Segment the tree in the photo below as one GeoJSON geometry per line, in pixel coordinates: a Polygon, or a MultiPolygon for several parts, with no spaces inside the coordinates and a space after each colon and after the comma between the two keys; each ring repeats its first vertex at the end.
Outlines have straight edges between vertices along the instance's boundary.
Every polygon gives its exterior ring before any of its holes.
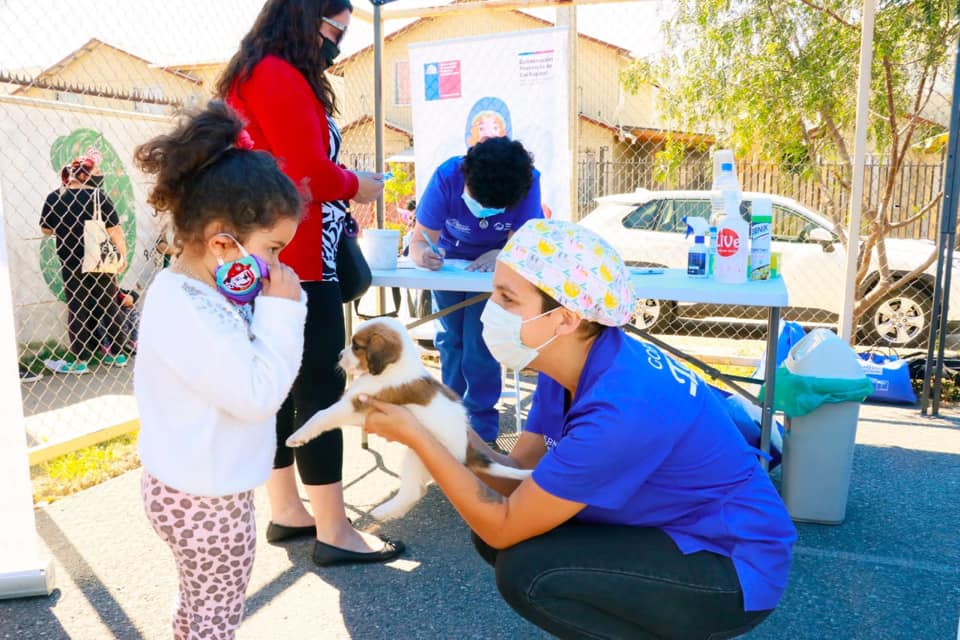
{"type": "MultiPolygon", "coordinates": [[[[643,82],[659,87],[661,108],[676,130],[715,132],[718,144],[735,148],[739,156],[755,154],[778,164],[783,173],[800,174],[814,182],[829,202],[846,203],[850,201],[862,0],[678,0],[673,16],[664,25],[666,52],[657,59],[635,61],[621,76],[625,88],[635,90],[643,82]]],[[[901,221],[891,217],[892,199],[909,152],[929,131],[930,122],[921,117],[939,83],[950,71],[959,25],[956,0],[880,0],[876,16],[869,119],[869,142],[888,167],[874,203],[863,202],[864,231],[857,280],[856,320],[892,292],[915,280],[936,258],[935,251],[910,273],[893,273],[889,267],[885,240],[892,231],[921,219],[939,204],[942,193],[901,221]],[[876,254],[879,282],[866,281],[871,253],[876,254]]],[[[824,213],[833,219],[846,247],[846,205],[836,204],[824,213]]]]}

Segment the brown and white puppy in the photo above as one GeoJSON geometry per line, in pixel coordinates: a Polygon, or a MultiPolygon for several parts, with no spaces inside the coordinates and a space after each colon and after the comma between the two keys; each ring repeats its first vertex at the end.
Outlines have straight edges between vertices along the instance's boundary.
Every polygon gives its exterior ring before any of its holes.
{"type": "MultiPolygon", "coordinates": [[[[432,377],[421,361],[418,349],[400,322],[392,318],[375,318],[359,325],[352,338],[351,347],[341,352],[339,364],[349,374],[357,376],[337,403],[315,414],[307,423],[288,438],[286,444],[291,447],[301,446],[324,432],[346,424],[362,426],[367,409],[357,398],[362,394],[390,403],[406,406],[416,417],[458,460],[474,470],[490,475],[523,480],[532,472],[502,465],[471,449],[468,444],[469,423],[466,411],[456,393],[432,377]]],[[[401,487],[395,496],[375,509],[370,515],[379,520],[396,518],[405,514],[422,498],[431,479],[428,471],[413,451],[408,449],[404,456],[399,474],[401,487]]]]}

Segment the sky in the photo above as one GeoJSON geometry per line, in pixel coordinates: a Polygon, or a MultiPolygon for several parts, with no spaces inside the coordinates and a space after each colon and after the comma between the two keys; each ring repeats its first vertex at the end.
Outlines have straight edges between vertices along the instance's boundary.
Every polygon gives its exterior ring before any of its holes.
{"type": "MultiPolygon", "coordinates": [[[[0,0],[0,69],[35,71],[52,65],[94,37],[158,64],[227,60],[232,55],[262,6],[264,0],[90,0],[83,4],[65,0],[0,0]]],[[[648,0],[578,7],[579,30],[644,56],[659,47],[658,27],[666,0],[648,0]]],[[[342,47],[345,56],[372,43],[372,26],[355,18],[342,47]]],[[[450,0],[399,0],[383,8],[386,17],[393,8],[415,8],[448,4],[450,0]]],[[[534,15],[553,21],[556,11],[551,8],[531,11],[534,15]]],[[[408,21],[386,21],[387,33],[401,27],[408,21]]],[[[354,6],[373,11],[368,0],[355,0],[354,6]]]]}

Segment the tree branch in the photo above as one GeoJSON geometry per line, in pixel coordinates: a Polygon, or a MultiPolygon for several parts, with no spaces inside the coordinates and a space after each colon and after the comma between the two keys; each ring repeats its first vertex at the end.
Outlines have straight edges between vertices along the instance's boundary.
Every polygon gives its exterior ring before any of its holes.
{"type": "Polygon", "coordinates": [[[916,214],[905,220],[895,223],[889,223],[888,229],[893,230],[902,228],[917,221],[925,215],[939,203],[945,192],[941,191],[935,196],[935,198],[922,208],[916,214]]]}
{"type": "Polygon", "coordinates": [[[927,268],[935,262],[938,252],[934,250],[923,263],[914,269],[895,280],[886,279],[882,279],[872,291],[861,299],[856,305],[854,311],[854,318],[857,318],[880,301],[893,289],[904,286],[915,280],[926,271],[927,268]]]}
{"type": "Polygon", "coordinates": [[[819,6],[808,0],[800,0],[802,4],[806,5],[815,11],[822,13],[830,17],[843,26],[850,28],[855,28],[859,26],[857,23],[852,23],[844,19],[838,14],[832,10],[819,6]]]}

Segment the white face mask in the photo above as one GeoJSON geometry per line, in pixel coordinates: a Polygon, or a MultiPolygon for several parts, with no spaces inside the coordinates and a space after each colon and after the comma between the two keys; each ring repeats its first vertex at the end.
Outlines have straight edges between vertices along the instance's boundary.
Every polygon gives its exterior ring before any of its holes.
{"type": "Polygon", "coordinates": [[[526,323],[552,313],[555,309],[539,314],[524,321],[520,316],[510,312],[491,300],[487,302],[481,317],[482,329],[482,337],[493,357],[504,366],[510,369],[517,370],[523,369],[538,355],[541,350],[558,337],[555,335],[539,346],[535,348],[523,344],[520,336],[522,325],[526,323]]]}

